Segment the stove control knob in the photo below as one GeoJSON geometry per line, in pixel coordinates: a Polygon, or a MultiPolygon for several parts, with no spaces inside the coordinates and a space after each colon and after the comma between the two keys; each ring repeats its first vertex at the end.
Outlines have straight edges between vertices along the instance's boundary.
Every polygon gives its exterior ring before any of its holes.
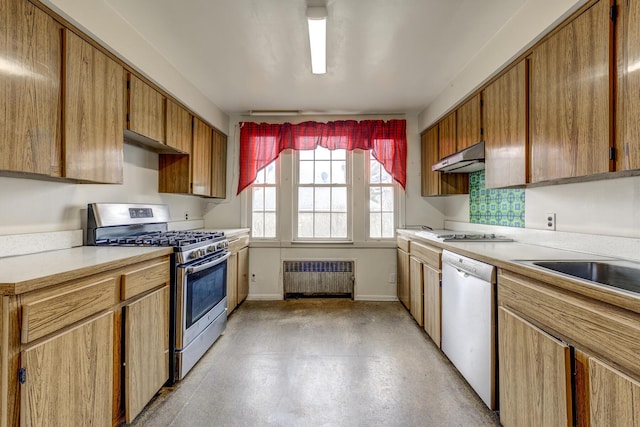
{"type": "Polygon", "coordinates": [[[214,244],[209,246],[208,245],[207,252],[210,253],[215,252],[216,248],[216,245],[214,244]]]}

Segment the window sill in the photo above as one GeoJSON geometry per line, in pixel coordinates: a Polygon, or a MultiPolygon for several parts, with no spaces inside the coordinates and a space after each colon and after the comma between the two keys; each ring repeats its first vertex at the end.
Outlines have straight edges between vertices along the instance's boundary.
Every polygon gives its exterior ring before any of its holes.
{"type": "Polygon", "coordinates": [[[395,240],[383,241],[306,241],[262,241],[254,240],[250,242],[250,247],[257,248],[315,248],[330,249],[334,248],[345,249],[387,249],[396,248],[397,244],[395,240]]]}

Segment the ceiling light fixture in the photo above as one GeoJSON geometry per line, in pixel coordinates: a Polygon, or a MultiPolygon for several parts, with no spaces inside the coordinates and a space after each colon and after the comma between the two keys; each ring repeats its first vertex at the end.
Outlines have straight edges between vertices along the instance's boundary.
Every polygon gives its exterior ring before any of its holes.
{"type": "Polygon", "coordinates": [[[311,56],[311,66],[313,74],[326,74],[326,31],[327,11],[326,7],[321,6],[319,7],[307,7],[306,15],[308,23],[309,36],[311,56]]]}

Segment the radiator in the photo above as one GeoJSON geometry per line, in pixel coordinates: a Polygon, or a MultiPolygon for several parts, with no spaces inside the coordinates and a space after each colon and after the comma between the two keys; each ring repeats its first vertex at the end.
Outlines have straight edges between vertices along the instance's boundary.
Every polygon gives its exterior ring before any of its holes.
{"type": "Polygon", "coordinates": [[[353,272],[354,270],[354,261],[328,261],[284,261],[284,273],[283,277],[285,298],[301,296],[343,296],[353,298],[355,277],[353,272]]]}

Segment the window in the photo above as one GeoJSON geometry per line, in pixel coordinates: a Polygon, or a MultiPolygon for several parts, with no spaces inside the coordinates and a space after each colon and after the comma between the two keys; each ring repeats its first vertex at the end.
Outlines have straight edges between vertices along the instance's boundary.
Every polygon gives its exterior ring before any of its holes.
{"type": "Polygon", "coordinates": [[[369,165],[368,194],[369,198],[369,238],[378,239],[394,238],[395,218],[394,212],[395,198],[394,189],[395,185],[391,176],[383,167],[381,163],[368,151],[369,165]]]}
{"type": "Polygon", "coordinates": [[[275,238],[277,235],[277,212],[276,208],[277,204],[276,167],[276,161],[273,161],[258,172],[257,178],[252,185],[252,226],[251,228],[252,238],[263,239],[275,238]]]}
{"type": "Polygon", "coordinates": [[[298,239],[345,240],[350,238],[349,204],[350,194],[350,180],[348,172],[348,165],[349,153],[343,149],[329,150],[319,145],[315,150],[297,150],[297,230],[294,234],[298,239]]]}

